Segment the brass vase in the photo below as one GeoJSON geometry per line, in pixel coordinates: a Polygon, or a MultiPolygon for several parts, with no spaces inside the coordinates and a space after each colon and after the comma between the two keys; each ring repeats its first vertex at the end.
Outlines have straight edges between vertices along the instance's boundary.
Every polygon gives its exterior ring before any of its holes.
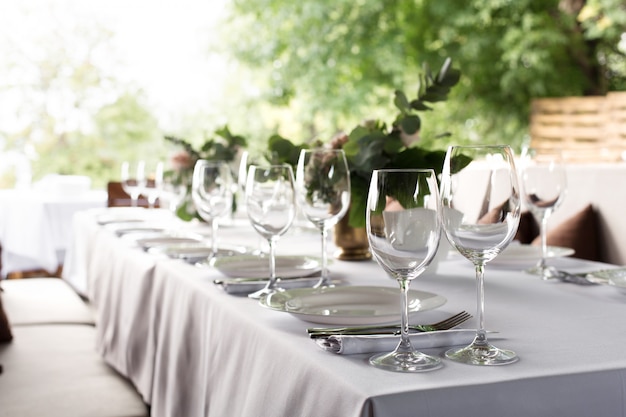
{"type": "Polygon", "coordinates": [[[349,225],[349,213],[346,214],[334,227],[334,242],[337,249],[334,255],[338,260],[353,261],[371,260],[371,253],[369,249],[369,245],[366,228],[362,227],[356,228],[349,225]]]}

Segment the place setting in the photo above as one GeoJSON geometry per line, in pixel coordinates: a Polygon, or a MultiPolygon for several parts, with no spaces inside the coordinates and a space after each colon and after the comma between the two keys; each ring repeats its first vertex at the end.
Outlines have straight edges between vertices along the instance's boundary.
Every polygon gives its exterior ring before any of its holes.
{"type": "Polygon", "coordinates": [[[350,196],[349,172],[343,150],[302,150],[299,158],[295,179],[292,167],[286,164],[265,166],[251,165],[247,171],[245,185],[245,208],[252,228],[267,241],[268,253],[258,253],[210,260],[210,265],[225,275],[225,279],[218,279],[213,282],[228,292],[241,294],[249,290],[248,297],[260,300],[261,305],[266,302],[266,296],[288,289],[306,287],[302,291],[314,291],[319,288],[334,287],[339,281],[329,279],[327,251],[328,230],[347,212],[350,196]],[[321,233],[321,257],[294,255],[276,255],[275,246],[279,240],[292,226],[298,209],[321,233]],[[323,161],[323,175],[319,170],[323,161]]]}

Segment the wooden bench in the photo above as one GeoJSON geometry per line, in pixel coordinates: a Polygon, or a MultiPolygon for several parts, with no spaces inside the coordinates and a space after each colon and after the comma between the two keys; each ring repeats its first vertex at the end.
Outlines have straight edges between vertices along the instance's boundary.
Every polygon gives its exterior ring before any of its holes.
{"type": "Polygon", "coordinates": [[[96,335],[94,316],[90,308],[63,280],[56,278],[33,278],[0,281],[2,302],[11,326],[13,341],[0,344],[0,362],[2,369],[0,376],[0,416],[41,416],[140,417],[149,415],[149,410],[131,384],[103,361],[95,349],[96,335]]]}

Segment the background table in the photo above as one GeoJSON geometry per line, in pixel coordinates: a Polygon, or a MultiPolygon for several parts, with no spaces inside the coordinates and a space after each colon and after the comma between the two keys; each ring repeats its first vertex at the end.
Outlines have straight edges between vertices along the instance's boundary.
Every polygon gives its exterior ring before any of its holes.
{"type": "MultiPolygon", "coordinates": [[[[368,355],[337,355],[320,350],[304,331],[310,325],[286,313],[265,309],[252,299],[228,295],[211,282],[222,275],[212,268],[201,268],[145,252],[103,228],[92,228],[93,240],[89,254],[87,292],[98,314],[98,348],[106,360],[123,374],[129,376],[151,407],[152,416],[261,416],[452,416],[457,415],[530,416],[623,416],[626,412],[626,369],[625,294],[610,286],[582,286],[542,280],[514,269],[486,268],[486,321],[488,329],[498,331],[492,340],[499,346],[517,351],[520,362],[503,367],[477,367],[444,360],[444,368],[429,373],[401,374],[376,369],[367,363],[368,355]]],[[[448,302],[438,310],[423,313],[422,320],[427,322],[431,315],[475,310],[475,283],[473,267],[466,260],[454,257],[440,264],[437,275],[415,281],[412,287],[446,296],[448,302]]],[[[332,276],[352,285],[396,286],[373,261],[352,263],[335,260],[331,266],[332,276]]],[[[277,243],[278,253],[316,254],[319,245],[317,232],[292,233],[277,243]]],[[[249,227],[222,228],[224,239],[254,245],[260,241],[249,227]]],[[[564,258],[554,263],[572,270],[586,270],[607,266],[564,258]]],[[[427,349],[427,353],[443,355],[445,348],[427,349]]],[[[95,211],[91,219],[83,213],[82,222],[94,221],[95,211]]]]}
{"type": "Polygon", "coordinates": [[[67,246],[71,240],[71,228],[73,216],[77,211],[93,208],[101,208],[106,207],[106,191],[96,190],[74,195],[66,195],[46,192],[42,190],[0,190],[0,244],[2,248],[2,277],[12,272],[29,270],[42,269],[52,273],[56,272],[58,267],[62,264],[67,246]]]}

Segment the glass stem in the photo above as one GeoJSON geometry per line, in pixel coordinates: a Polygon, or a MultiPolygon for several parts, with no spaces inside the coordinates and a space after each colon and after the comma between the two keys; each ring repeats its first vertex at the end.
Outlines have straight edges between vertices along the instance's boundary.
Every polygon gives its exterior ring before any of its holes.
{"type": "Polygon", "coordinates": [[[328,276],[329,276],[327,264],[327,243],[328,231],[325,227],[321,227],[321,261],[322,265],[321,272],[321,278],[315,286],[317,288],[329,285],[329,280],[328,276]]]}
{"type": "Polygon", "coordinates": [[[275,250],[274,239],[268,239],[269,251],[269,269],[270,273],[268,282],[265,288],[269,290],[274,290],[276,287],[276,275],[275,250]]]}
{"type": "Polygon", "coordinates": [[[408,301],[408,294],[410,282],[409,280],[402,278],[398,280],[400,286],[401,294],[401,339],[395,351],[404,352],[410,352],[414,350],[412,346],[408,335],[409,333],[408,301]]]}
{"type": "Polygon", "coordinates": [[[541,251],[541,257],[538,267],[543,271],[546,265],[545,261],[547,256],[547,216],[545,214],[542,218],[540,225],[540,229],[541,251]]]}
{"type": "Polygon", "coordinates": [[[478,323],[476,335],[473,344],[481,346],[487,346],[488,344],[485,327],[484,300],[484,263],[480,263],[475,265],[476,276],[477,282],[477,313],[478,323]]]}
{"type": "Polygon", "coordinates": [[[219,225],[217,219],[213,219],[210,223],[211,229],[211,251],[212,257],[216,257],[218,253],[218,246],[217,241],[218,227],[219,225]]]}

